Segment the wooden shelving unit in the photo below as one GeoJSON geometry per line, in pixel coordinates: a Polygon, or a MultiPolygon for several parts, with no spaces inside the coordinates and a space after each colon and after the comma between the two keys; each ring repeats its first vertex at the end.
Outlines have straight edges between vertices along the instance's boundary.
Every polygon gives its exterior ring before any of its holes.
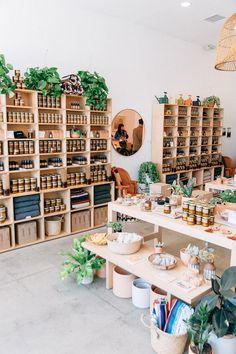
{"type": "MultiPolygon", "coordinates": [[[[94,215],[94,209],[102,205],[94,205],[94,187],[98,185],[109,184],[111,188],[111,196],[113,200],[114,190],[113,182],[107,179],[100,181],[91,181],[92,169],[96,166],[101,166],[105,169],[107,178],[111,175],[111,122],[112,100],[107,98],[107,111],[92,111],[86,104],[86,99],[80,96],[72,95],[62,95],[60,101],[60,108],[50,107],[38,107],[39,92],[30,90],[15,90],[20,93],[25,103],[25,106],[14,106],[14,99],[4,95],[0,95],[0,110],[3,118],[0,124],[0,140],[3,146],[3,153],[0,157],[0,162],[4,162],[4,171],[0,171],[0,178],[3,184],[3,189],[9,191],[10,195],[0,195],[1,204],[7,207],[7,219],[0,227],[10,226],[11,247],[0,251],[1,252],[73,234],[101,226],[95,224],[94,215]],[[40,216],[14,221],[14,197],[40,194],[40,216]],[[15,228],[17,224],[33,220],[37,221],[38,238],[36,242],[20,245],[16,244],[16,235],[15,228]],[[18,193],[11,193],[11,179],[36,177],[38,190],[18,193]],[[56,215],[63,216],[64,220],[61,233],[57,236],[48,237],[45,233],[45,218],[56,215]],[[89,192],[90,206],[75,210],[71,208],[71,194],[73,190],[81,188],[89,192]],[[86,210],[90,210],[90,226],[82,230],[72,231],[71,218],[73,213],[86,210]],[[61,176],[62,186],[57,188],[42,189],[40,185],[40,177],[58,172],[61,176]],[[44,214],[44,200],[50,198],[62,198],[66,207],[64,211],[49,213],[44,214]],[[31,141],[35,149],[25,154],[9,154],[9,142],[20,142],[22,141],[31,141]],[[28,159],[33,160],[34,167],[30,169],[10,170],[9,163],[13,161],[20,162],[28,159]],[[86,177],[86,183],[74,185],[66,184],[69,173],[84,173],[86,177]],[[60,141],[61,151],[41,152],[40,145],[47,141],[60,141]],[[40,160],[47,160],[54,157],[61,157],[61,166],[55,167],[40,167],[40,160]],[[84,141],[84,151],[68,151],[67,143],[75,141],[84,141]],[[83,165],[67,165],[67,160],[77,156],[87,157],[87,163],[83,165]],[[35,133],[33,138],[16,139],[12,137],[13,131],[23,131],[26,137],[30,129],[35,133]],[[91,140],[95,141],[106,140],[106,149],[91,151],[91,140]],[[30,122],[26,122],[19,113],[15,121],[9,118],[9,114],[25,112],[33,114],[30,122]],[[85,138],[71,138],[69,131],[73,128],[77,128],[87,133],[85,138]],[[71,115],[83,115],[86,120],[79,123],[71,122],[71,115]],[[106,157],[106,163],[93,162],[96,155],[102,155],[106,157]],[[70,104],[74,101],[78,101],[81,109],[72,109],[70,104]],[[96,120],[105,120],[107,124],[96,124],[96,120]],[[101,138],[97,135],[99,131],[107,137],[101,138]],[[42,121],[42,113],[48,121],[42,121]],[[52,131],[53,137],[47,137],[52,131]]],[[[107,206],[106,202],[101,206],[107,206]]]]}
{"type": "Polygon", "coordinates": [[[222,164],[222,131],[224,112],[224,108],[212,108],[200,106],[180,106],[173,104],[154,104],[153,109],[152,144],[152,161],[158,164],[158,169],[160,173],[162,182],[170,184],[175,180],[187,181],[188,178],[194,178],[196,188],[203,189],[204,185],[218,176],[222,174],[223,169],[222,164]]]}

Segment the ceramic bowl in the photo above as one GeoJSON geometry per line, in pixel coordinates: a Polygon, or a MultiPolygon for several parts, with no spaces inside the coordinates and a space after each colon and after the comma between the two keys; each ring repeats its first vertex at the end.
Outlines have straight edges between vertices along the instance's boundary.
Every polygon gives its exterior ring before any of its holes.
{"type": "Polygon", "coordinates": [[[108,247],[113,253],[126,255],[131,254],[138,252],[140,248],[143,241],[143,237],[138,235],[136,236],[139,236],[139,240],[134,241],[126,243],[121,243],[116,241],[119,234],[123,234],[121,233],[114,233],[107,236],[107,241],[108,247]]]}

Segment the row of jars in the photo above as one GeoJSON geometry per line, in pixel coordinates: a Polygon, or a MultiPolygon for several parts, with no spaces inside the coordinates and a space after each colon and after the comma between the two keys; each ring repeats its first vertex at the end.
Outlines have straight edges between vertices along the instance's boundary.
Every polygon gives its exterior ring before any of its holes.
{"type": "Polygon", "coordinates": [[[34,146],[34,141],[26,140],[22,140],[18,141],[9,141],[8,144],[8,151],[9,155],[13,155],[30,154],[34,154],[35,151],[34,146]]]}
{"type": "Polygon", "coordinates": [[[71,109],[80,110],[81,109],[80,102],[78,101],[73,101],[72,103],[71,101],[70,107],[71,109]]]}
{"type": "Polygon", "coordinates": [[[31,159],[27,160],[23,160],[19,163],[18,161],[9,161],[9,171],[13,171],[21,169],[20,168],[20,167],[24,169],[32,169],[34,168],[34,164],[33,160],[29,160],[31,159]]]}
{"type": "Polygon", "coordinates": [[[71,186],[75,185],[84,184],[86,183],[86,173],[84,172],[80,172],[76,173],[71,173],[67,174],[67,186],[71,186]]]}
{"type": "Polygon", "coordinates": [[[0,182],[0,195],[3,195],[4,193],[3,185],[3,181],[1,179],[0,182]]]}
{"type": "Polygon", "coordinates": [[[34,114],[30,112],[22,112],[11,111],[7,112],[7,122],[23,123],[34,123],[34,114]]]}
{"type": "Polygon", "coordinates": [[[74,164],[79,165],[86,165],[88,164],[87,157],[83,156],[73,156],[73,158],[71,159],[67,159],[67,166],[70,165],[74,164]]]}
{"type": "Polygon", "coordinates": [[[208,226],[214,225],[215,219],[215,217],[213,216],[208,217],[204,217],[200,215],[197,215],[191,214],[187,212],[183,212],[183,216],[182,217],[183,221],[186,221],[188,225],[201,225],[205,227],[210,227],[208,226]]]}
{"type": "Polygon", "coordinates": [[[104,125],[108,125],[109,123],[109,117],[104,115],[91,115],[90,122],[92,124],[104,125]]]}
{"type": "Polygon", "coordinates": [[[7,217],[7,207],[3,205],[0,205],[0,224],[4,223],[6,221],[7,217]]]}
{"type": "Polygon", "coordinates": [[[48,113],[39,113],[39,123],[58,123],[62,124],[63,122],[63,116],[62,114],[48,113]]]}
{"type": "Polygon", "coordinates": [[[62,150],[62,142],[59,140],[43,140],[45,141],[40,140],[39,143],[39,152],[42,153],[52,153],[61,152],[62,150]]]}
{"type": "Polygon", "coordinates": [[[90,164],[103,163],[107,163],[108,161],[108,160],[107,156],[103,155],[93,155],[95,156],[91,156],[90,159],[90,164]]]}
{"type": "Polygon", "coordinates": [[[24,106],[25,104],[25,102],[22,96],[18,91],[15,95],[14,101],[13,101],[15,106],[24,106]]]}
{"type": "Polygon", "coordinates": [[[62,211],[66,210],[66,203],[65,205],[62,198],[57,198],[55,199],[45,199],[44,204],[44,213],[46,214],[56,212],[62,211]]]}
{"type": "Polygon", "coordinates": [[[85,151],[86,149],[86,140],[69,140],[68,142],[68,139],[66,143],[67,147],[67,152],[76,152],[85,151]]]}
{"type": "Polygon", "coordinates": [[[62,187],[62,179],[60,174],[56,173],[48,175],[40,176],[40,187],[42,190],[47,189],[51,189],[58,188],[62,187]]]}
{"type": "Polygon", "coordinates": [[[214,224],[214,222],[215,206],[206,204],[204,203],[196,203],[190,200],[190,201],[183,202],[183,217],[182,215],[183,220],[187,222],[190,225],[195,225],[193,224],[201,225],[205,227],[207,227],[214,224]]]}
{"type": "Polygon", "coordinates": [[[61,100],[58,96],[57,98],[50,96],[43,96],[42,94],[38,94],[38,107],[53,108],[60,108],[61,106],[61,100]]]}
{"type": "Polygon", "coordinates": [[[107,150],[107,141],[106,139],[102,139],[98,140],[92,139],[90,143],[91,152],[92,151],[107,150]]]}
{"type": "Polygon", "coordinates": [[[87,116],[83,114],[67,114],[67,124],[86,124],[88,123],[87,116]]]}
{"type": "Polygon", "coordinates": [[[31,191],[35,191],[37,188],[37,179],[34,177],[26,178],[27,177],[23,178],[13,179],[10,181],[11,192],[14,193],[18,193],[31,191]]]}
{"type": "Polygon", "coordinates": [[[105,166],[93,166],[92,168],[91,166],[90,174],[91,182],[94,183],[104,181],[106,181],[107,177],[107,173],[104,167],[105,166]]]}

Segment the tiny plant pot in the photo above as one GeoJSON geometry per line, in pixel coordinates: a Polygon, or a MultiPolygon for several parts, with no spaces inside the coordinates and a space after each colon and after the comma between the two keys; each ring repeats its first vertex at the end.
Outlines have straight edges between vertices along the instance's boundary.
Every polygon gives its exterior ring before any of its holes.
{"type": "Polygon", "coordinates": [[[99,268],[96,272],[97,277],[104,279],[106,278],[106,264],[103,264],[100,269],[99,268]]]}

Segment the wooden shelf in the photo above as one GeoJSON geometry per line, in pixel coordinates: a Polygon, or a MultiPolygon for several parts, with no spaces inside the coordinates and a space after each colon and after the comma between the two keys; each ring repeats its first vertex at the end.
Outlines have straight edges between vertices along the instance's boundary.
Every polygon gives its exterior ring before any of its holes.
{"type": "MultiPolygon", "coordinates": [[[[111,109],[112,103],[111,99],[107,99],[107,111],[90,110],[86,105],[86,98],[76,95],[61,95],[61,108],[51,107],[37,107],[37,100],[38,92],[31,90],[15,90],[25,95],[25,106],[15,106],[7,103],[14,102],[5,95],[0,95],[1,103],[3,108],[3,122],[0,122],[5,138],[7,135],[7,129],[12,130],[19,130],[21,126],[25,133],[28,127],[32,127],[35,131],[35,138],[30,139],[2,138],[1,141],[4,141],[4,155],[0,156],[4,162],[6,171],[0,171],[5,189],[10,189],[10,180],[18,177],[22,178],[32,176],[37,179],[38,186],[41,175],[47,175],[55,173],[60,173],[63,182],[65,181],[69,172],[74,171],[80,171],[86,168],[86,177],[90,179],[92,166],[105,166],[110,177],[110,162],[95,164],[89,164],[89,157],[101,153],[106,153],[108,161],[111,161],[111,124],[90,124],[92,114],[97,113],[102,116],[106,115],[108,118],[108,122],[112,122],[111,109]],[[97,129],[102,126],[109,134],[109,138],[104,138],[107,142],[107,150],[102,150],[90,151],[90,140],[95,139],[99,140],[101,138],[90,138],[90,131],[97,129]],[[9,155],[8,150],[8,142],[14,141],[18,142],[25,141],[34,141],[34,153],[28,154],[15,154],[9,155]],[[7,122],[7,113],[18,110],[30,112],[34,113],[34,122],[7,122]],[[30,169],[8,170],[9,161],[16,160],[27,159],[30,158],[34,161],[34,168],[30,169]],[[61,152],[39,152],[39,143],[45,141],[60,141],[61,147],[61,152]],[[87,138],[66,138],[66,133],[72,126],[84,127],[88,133],[87,138]],[[82,140],[86,141],[86,150],[67,152],[67,145],[66,141],[82,140]],[[51,157],[61,157],[63,166],[38,168],[40,165],[40,159],[46,160],[51,157]],[[61,114],[62,122],[39,122],[39,113],[61,114]],[[67,117],[72,111],[75,114],[84,114],[87,118],[87,124],[67,123],[67,117]],[[49,129],[59,130],[63,131],[61,138],[39,138],[39,130],[49,131],[49,129]],[[88,157],[88,163],[84,165],[79,165],[75,164],[67,166],[67,158],[74,156],[82,156],[84,155],[88,157]],[[69,108],[73,96],[81,100],[81,110],[69,108]]],[[[6,226],[11,228],[11,238],[12,246],[5,250],[0,250],[0,253],[39,243],[89,230],[94,227],[94,209],[105,204],[93,206],[94,194],[94,187],[105,184],[111,185],[111,193],[113,198],[114,189],[113,182],[109,181],[56,188],[45,189],[34,191],[15,193],[5,196],[0,196],[0,200],[7,207],[9,215],[13,215],[13,211],[14,199],[22,196],[40,195],[40,207],[41,215],[34,217],[16,221],[9,219],[4,222],[0,227],[6,226]],[[15,225],[26,223],[32,221],[37,221],[38,239],[34,242],[20,245],[16,243],[15,225]],[[91,206],[77,209],[71,209],[70,199],[72,190],[83,189],[88,191],[90,196],[91,206]],[[57,215],[64,216],[63,230],[59,235],[50,237],[46,236],[44,227],[45,219],[57,215]],[[79,212],[84,210],[91,210],[90,217],[90,223],[91,227],[85,229],[72,232],[71,217],[75,212],[79,212]],[[66,205],[66,210],[44,214],[44,200],[52,197],[61,198],[66,205]]]]}

